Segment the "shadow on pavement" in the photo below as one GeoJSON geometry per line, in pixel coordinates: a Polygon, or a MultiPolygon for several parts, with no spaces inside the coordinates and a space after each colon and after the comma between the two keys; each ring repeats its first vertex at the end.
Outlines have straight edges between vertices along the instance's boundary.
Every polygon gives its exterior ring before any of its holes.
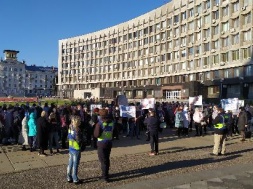
{"type": "MultiPolygon", "coordinates": [[[[164,149],[159,150],[159,154],[165,154],[178,152],[182,152],[196,150],[204,149],[213,148],[213,145],[209,145],[207,146],[203,146],[191,148],[176,147],[164,149]]],[[[235,142],[233,143],[226,144],[226,146],[233,145],[231,144],[235,144],[235,142]]]]}
{"type": "Polygon", "coordinates": [[[145,176],[163,172],[170,170],[183,168],[197,166],[197,165],[214,163],[219,162],[225,161],[237,158],[241,156],[242,155],[232,155],[234,156],[229,156],[222,158],[216,159],[218,158],[210,158],[191,160],[187,160],[179,161],[169,162],[159,165],[156,166],[139,169],[123,172],[112,174],[111,175],[111,179],[110,179],[112,182],[125,180],[128,179],[145,176]]]}

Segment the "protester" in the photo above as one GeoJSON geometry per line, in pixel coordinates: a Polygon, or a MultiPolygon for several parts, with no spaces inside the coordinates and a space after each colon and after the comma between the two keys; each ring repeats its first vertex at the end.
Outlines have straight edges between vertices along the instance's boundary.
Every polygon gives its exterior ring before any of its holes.
{"type": "Polygon", "coordinates": [[[203,119],[203,114],[200,109],[201,108],[196,107],[195,110],[194,114],[193,115],[194,125],[195,123],[196,135],[194,136],[202,136],[202,127],[201,123],[203,119]]]}
{"type": "Polygon", "coordinates": [[[69,127],[68,133],[69,145],[69,161],[67,169],[67,180],[70,184],[72,182],[75,184],[81,184],[82,182],[78,177],[78,169],[80,161],[81,155],[81,154],[82,134],[80,129],[81,121],[80,116],[72,116],[71,119],[71,123],[69,127]]]}
{"type": "Polygon", "coordinates": [[[22,145],[22,150],[26,150],[26,146],[30,145],[28,143],[28,122],[29,116],[27,111],[25,114],[25,116],[22,121],[22,129],[20,133],[18,143],[22,145]]]}
{"type": "Polygon", "coordinates": [[[185,136],[189,136],[189,126],[191,121],[190,118],[190,111],[189,113],[188,108],[189,107],[185,106],[182,113],[183,113],[183,133],[185,136]]]}
{"type": "Polygon", "coordinates": [[[177,129],[177,134],[179,138],[183,133],[184,121],[184,115],[182,111],[182,107],[178,107],[175,115],[175,126],[177,129]]]}
{"type": "Polygon", "coordinates": [[[245,129],[247,128],[248,124],[248,117],[244,107],[240,107],[239,109],[238,120],[238,124],[237,122],[238,128],[239,130],[242,138],[241,140],[242,142],[245,141],[245,129]]]}
{"type": "Polygon", "coordinates": [[[93,111],[93,114],[92,114],[90,123],[92,127],[93,130],[92,135],[92,141],[93,139],[92,144],[92,145],[94,149],[97,149],[97,139],[94,135],[94,132],[96,124],[100,121],[99,118],[99,108],[95,108],[93,111]]]}
{"type": "Polygon", "coordinates": [[[29,116],[28,125],[28,136],[30,148],[30,152],[35,151],[36,149],[36,141],[37,129],[36,116],[34,112],[31,112],[29,116]]]}
{"type": "Polygon", "coordinates": [[[232,126],[233,122],[233,118],[232,111],[230,110],[226,110],[228,111],[224,114],[227,130],[227,137],[232,137],[233,131],[232,133],[233,129],[232,131],[233,127],[232,126]]]}
{"type": "Polygon", "coordinates": [[[5,113],[5,128],[4,126],[5,130],[5,138],[4,143],[7,144],[11,144],[13,142],[14,138],[14,129],[13,124],[14,126],[13,121],[14,121],[13,112],[13,107],[10,105],[7,109],[7,111],[5,113]]]}
{"type": "Polygon", "coordinates": [[[109,176],[110,160],[110,156],[112,145],[113,129],[114,125],[112,120],[108,118],[108,110],[104,109],[100,109],[99,112],[100,117],[102,122],[98,122],[95,127],[94,134],[94,136],[98,139],[97,143],[98,157],[101,164],[102,174],[102,178],[107,182],[109,182],[109,176]]]}
{"type": "Polygon", "coordinates": [[[66,149],[67,147],[66,142],[68,134],[68,129],[70,117],[69,118],[69,113],[67,108],[64,108],[61,113],[60,117],[61,129],[61,139],[62,149],[66,149]]]}
{"type": "Polygon", "coordinates": [[[218,115],[217,113],[217,115],[213,121],[214,129],[214,142],[213,153],[210,155],[217,155],[215,156],[221,155],[225,155],[226,149],[226,140],[227,128],[225,123],[225,119],[223,113],[223,109],[219,108],[217,108],[218,115]]]}
{"type": "Polygon", "coordinates": [[[53,141],[56,147],[57,153],[59,153],[59,134],[58,136],[59,131],[59,127],[56,116],[55,112],[54,111],[50,113],[49,118],[49,146],[51,156],[53,153],[53,141]]]}
{"type": "Polygon", "coordinates": [[[130,117],[132,118],[129,118],[128,125],[129,123],[130,133],[131,139],[136,136],[137,139],[139,139],[139,134],[138,133],[139,131],[136,124],[136,119],[134,117],[130,117]]]}
{"type": "Polygon", "coordinates": [[[114,126],[113,134],[113,138],[116,138],[116,140],[119,140],[119,131],[120,133],[119,123],[120,113],[119,108],[120,107],[116,106],[113,112],[114,126]]]}
{"type": "Polygon", "coordinates": [[[44,151],[47,149],[48,145],[49,128],[49,123],[47,119],[47,112],[43,110],[41,113],[41,117],[38,118],[37,123],[37,144],[39,148],[39,152],[38,155],[42,157],[45,157],[47,155],[44,151]]]}
{"type": "Polygon", "coordinates": [[[160,123],[153,110],[150,110],[149,112],[149,116],[144,120],[144,124],[146,124],[149,132],[150,137],[150,141],[151,151],[149,154],[150,156],[157,155],[158,155],[159,151],[158,141],[158,137],[159,125],[160,123]]]}

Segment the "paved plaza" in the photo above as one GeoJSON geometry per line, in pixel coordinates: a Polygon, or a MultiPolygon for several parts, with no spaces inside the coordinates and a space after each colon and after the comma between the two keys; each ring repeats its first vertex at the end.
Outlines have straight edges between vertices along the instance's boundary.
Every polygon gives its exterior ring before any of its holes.
{"type": "MultiPolygon", "coordinates": [[[[160,136],[160,154],[154,157],[150,157],[146,154],[150,151],[150,145],[145,140],[144,133],[141,137],[141,140],[133,139],[121,136],[120,140],[115,140],[111,155],[111,159],[124,160],[135,157],[139,159],[142,157],[148,162],[143,167],[133,167],[131,171],[125,171],[123,161],[121,170],[114,171],[114,164],[111,165],[111,171],[112,177],[110,183],[100,186],[100,188],[129,189],[132,188],[140,189],[159,188],[163,189],[172,188],[200,189],[213,188],[253,188],[253,159],[252,157],[253,143],[250,139],[244,143],[240,142],[240,136],[235,136],[227,141],[227,156],[214,157],[209,154],[212,153],[213,137],[210,131],[205,137],[194,137],[192,132],[190,137],[186,137],[178,138],[171,129],[166,129],[160,136]],[[159,161],[160,158],[161,162],[151,167],[153,161],[159,161]],[[130,177],[133,172],[137,176],[130,177]],[[178,157],[178,161],[175,158],[175,153],[178,157]],[[217,164],[216,168],[211,166],[217,164]],[[194,171],[190,169],[197,167],[194,171]],[[182,157],[184,161],[179,161],[182,157]],[[132,177],[135,180],[131,181],[132,177]]],[[[0,180],[8,178],[11,175],[17,175],[28,172],[32,170],[45,170],[59,166],[64,171],[68,161],[68,150],[64,150],[51,156],[43,157],[38,156],[37,152],[22,151],[19,145],[0,146],[0,180]]],[[[94,162],[98,164],[97,151],[88,146],[86,151],[82,152],[81,165],[93,164],[94,162]]],[[[83,170],[91,170],[95,169],[100,173],[100,166],[93,168],[87,168],[78,170],[81,176],[83,170]]],[[[91,188],[90,183],[85,183],[85,175],[84,178],[84,184],[79,186],[81,188],[91,188]]],[[[1,188],[19,188],[14,183],[13,186],[2,186],[0,183],[1,188]]],[[[25,188],[25,183],[20,185],[25,188]]],[[[76,187],[71,185],[66,188],[76,187]]],[[[94,182],[95,183],[100,181],[95,179],[94,182]]],[[[53,188],[59,188],[55,184],[53,188]]],[[[62,179],[65,184],[64,175],[62,179]]],[[[95,184],[93,188],[97,188],[95,184]]]]}

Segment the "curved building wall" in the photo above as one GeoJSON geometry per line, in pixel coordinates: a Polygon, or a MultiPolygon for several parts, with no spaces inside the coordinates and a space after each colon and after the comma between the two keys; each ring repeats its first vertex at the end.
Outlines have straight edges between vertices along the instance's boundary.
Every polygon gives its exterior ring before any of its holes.
{"type": "Polygon", "coordinates": [[[229,96],[228,92],[236,92],[235,97],[251,98],[248,90],[253,89],[252,82],[253,70],[251,58],[252,54],[252,29],[253,21],[252,0],[175,0],[152,11],[131,20],[106,29],[80,36],[59,40],[58,79],[58,86],[59,96],[85,98],[82,94],[74,97],[74,90],[80,90],[86,93],[96,89],[96,97],[112,98],[119,94],[124,93],[130,98],[140,98],[151,97],[170,99],[179,99],[201,94],[208,98],[225,98],[229,96]]]}

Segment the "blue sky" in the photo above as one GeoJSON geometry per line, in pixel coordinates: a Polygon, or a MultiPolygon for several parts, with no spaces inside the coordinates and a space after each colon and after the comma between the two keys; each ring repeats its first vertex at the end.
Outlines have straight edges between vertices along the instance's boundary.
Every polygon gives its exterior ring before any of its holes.
{"type": "Polygon", "coordinates": [[[0,0],[0,53],[0,57],[4,58],[3,50],[17,50],[21,52],[18,55],[18,60],[25,60],[28,66],[34,64],[40,66],[57,66],[58,62],[58,40],[85,34],[99,30],[116,25],[134,18],[161,6],[170,0],[86,0],[0,0]]]}

